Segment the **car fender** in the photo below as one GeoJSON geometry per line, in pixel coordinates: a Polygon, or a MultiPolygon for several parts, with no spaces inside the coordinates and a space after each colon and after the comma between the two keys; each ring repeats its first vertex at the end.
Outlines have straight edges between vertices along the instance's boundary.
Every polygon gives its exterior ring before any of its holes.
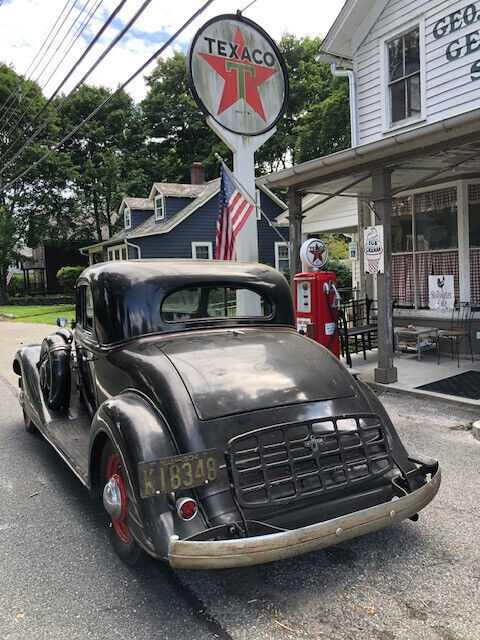
{"type": "MultiPolygon", "coordinates": [[[[148,462],[178,454],[179,452],[166,421],[150,400],[135,390],[128,390],[104,401],[97,410],[94,416],[90,433],[88,484],[93,495],[100,495],[104,484],[100,476],[100,463],[103,447],[108,437],[119,452],[123,465],[126,470],[126,490],[129,508],[129,517],[128,524],[133,536],[146,551],[156,557],[167,558],[169,540],[172,535],[178,535],[182,538],[204,531],[207,525],[200,511],[195,518],[188,522],[182,521],[176,513],[175,506],[170,496],[166,494],[145,498],[140,497],[138,477],[138,462],[148,462]]],[[[182,495],[192,495],[192,492],[182,492],[182,495]]]]}
{"type": "Polygon", "coordinates": [[[18,350],[14,358],[13,365],[13,370],[21,379],[20,390],[20,404],[38,429],[40,428],[51,419],[50,411],[47,406],[41,390],[38,367],[38,363],[40,358],[41,344],[33,344],[25,346],[18,350]]]}

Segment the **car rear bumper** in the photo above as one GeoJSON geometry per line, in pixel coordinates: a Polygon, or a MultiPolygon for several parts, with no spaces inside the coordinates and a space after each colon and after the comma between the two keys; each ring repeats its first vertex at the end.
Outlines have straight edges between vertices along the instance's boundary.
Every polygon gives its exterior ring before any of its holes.
{"type": "Polygon", "coordinates": [[[188,569],[216,569],[237,567],[265,563],[299,555],[337,544],[344,541],[385,527],[415,515],[433,499],[439,488],[441,480],[441,472],[438,465],[428,481],[418,489],[400,498],[323,522],[296,529],[271,534],[231,540],[210,541],[180,540],[177,535],[171,537],[168,548],[168,561],[172,567],[188,569]]]}

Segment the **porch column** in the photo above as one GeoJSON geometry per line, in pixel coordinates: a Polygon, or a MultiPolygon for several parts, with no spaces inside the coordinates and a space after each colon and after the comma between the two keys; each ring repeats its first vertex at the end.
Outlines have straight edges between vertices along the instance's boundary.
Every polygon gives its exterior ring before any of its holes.
{"type": "Polygon", "coordinates": [[[372,196],[373,206],[379,218],[377,224],[382,224],[384,233],[384,273],[377,276],[378,328],[378,366],[374,371],[375,382],[389,384],[397,381],[397,370],[393,365],[393,324],[391,278],[391,224],[392,210],[391,187],[391,170],[387,168],[381,168],[372,171],[372,196]]]}
{"type": "Polygon", "coordinates": [[[364,236],[363,232],[364,228],[370,226],[371,222],[371,212],[366,203],[369,199],[365,196],[358,196],[357,199],[358,225],[358,246],[359,258],[358,262],[359,266],[360,290],[358,294],[358,299],[362,299],[366,297],[373,298],[374,296],[372,278],[374,277],[365,273],[364,244],[364,236]]]}
{"type": "Polygon", "coordinates": [[[290,281],[292,293],[294,285],[294,276],[302,271],[302,266],[299,253],[302,242],[302,198],[301,194],[297,189],[289,188],[288,198],[289,206],[289,218],[290,241],[289,245],[290,259],[290,281]]]}

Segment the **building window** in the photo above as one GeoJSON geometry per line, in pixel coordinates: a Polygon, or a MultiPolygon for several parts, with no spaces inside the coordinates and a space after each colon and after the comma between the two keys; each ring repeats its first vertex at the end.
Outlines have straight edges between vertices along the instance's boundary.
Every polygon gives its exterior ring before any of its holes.
{"type": "Polygon", "coordinates": [[[457,223],[457,195],[455,186],[403,197],[394,198],[392,204],[392,284],[393,296],[398,307],[417,308],[428,308],[429,299],[428,290],[428,275],[454,275],[455,295],[458,301],[459,289],[458,238],[457,223]]]}
{"type": "Polygon", "coordinates": [[[213,256],[212,242],[192,242],[192,258],[197,259],[212,260],[213,256]]]}
{"type": "Polygon", "coordinates": [[[275,242],[275,268],[282,273],[284,273],[288,270],[290,265],[289,258],[289,247],[288,243],[282,242],[275,242]]]}
{"type": "Polygon", "coordinates": [[[415,118],[421,116],[421,83],[419,26],[395,39],[388,42],[388,82],[390,109],[390,122],[394,124],[410,118],[415,118]]]}
{"type": "Polygon", "coordinates": [[[256,188],[255,191],[255,203],[256,221],[261,220],[262,215],[261,214],[261,200],[260,189],[256,188]]]}
{"type": "Polygon", "coordinates": [[[155,209],[155,220],[160,221],[158,220],[163,220],[165,216],[164,197],[164,196],[160,194],[156,196],[155,197],[154,205],[155,209]]]}
{"type": "Polygon", "coordinates": [[[124,228],[126,229],[130,229],[131,227],[131,212],[129,208],[130,207],[125,207],[124,210],[124,228]]]}
{"type": "Polygon", "coordinates": [[[127,260],[127,247],[124,245],[116,245],[118,246],[109,247],[107,253],[109,261],[120,260],[127,260]]]}

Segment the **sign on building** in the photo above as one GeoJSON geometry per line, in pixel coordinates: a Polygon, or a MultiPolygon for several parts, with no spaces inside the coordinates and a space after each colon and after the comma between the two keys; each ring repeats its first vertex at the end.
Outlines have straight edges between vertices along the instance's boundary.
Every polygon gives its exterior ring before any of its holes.
{"type": "Polygon", "coordinates": [[[454,275],[431,275],[428,277],[429,295],[429,308],[437,310],[450,310],[454,308],[455,301],[454,284],[454,275]]]}
{"type": "Polygon", "coordinates": [[[192,93],[201,108],[225,129],[236,134],[251,136],[259,135],[273,128],[283,113],[288,97],[288,80],[286,68],[282,56],[275,43],[260,26],[240,15],[223,15],[214,18],[201,27],[193,39],[188,56],[188,71],[192,93]]]}
{"type": "Polygon", "coordinates": [[[348,244],[349,259],[352,261],[357,261],[358,259],[358,246],[357,242],[353,241],[348,244]]]}
{"type": "Polygon", "coordinates": [[[384,273],[384,238],[383,225],[377,225],[364,228],[364,252],[365,258],[364,262],[365,266],[365,273],[372,274],[384,273]]]}

